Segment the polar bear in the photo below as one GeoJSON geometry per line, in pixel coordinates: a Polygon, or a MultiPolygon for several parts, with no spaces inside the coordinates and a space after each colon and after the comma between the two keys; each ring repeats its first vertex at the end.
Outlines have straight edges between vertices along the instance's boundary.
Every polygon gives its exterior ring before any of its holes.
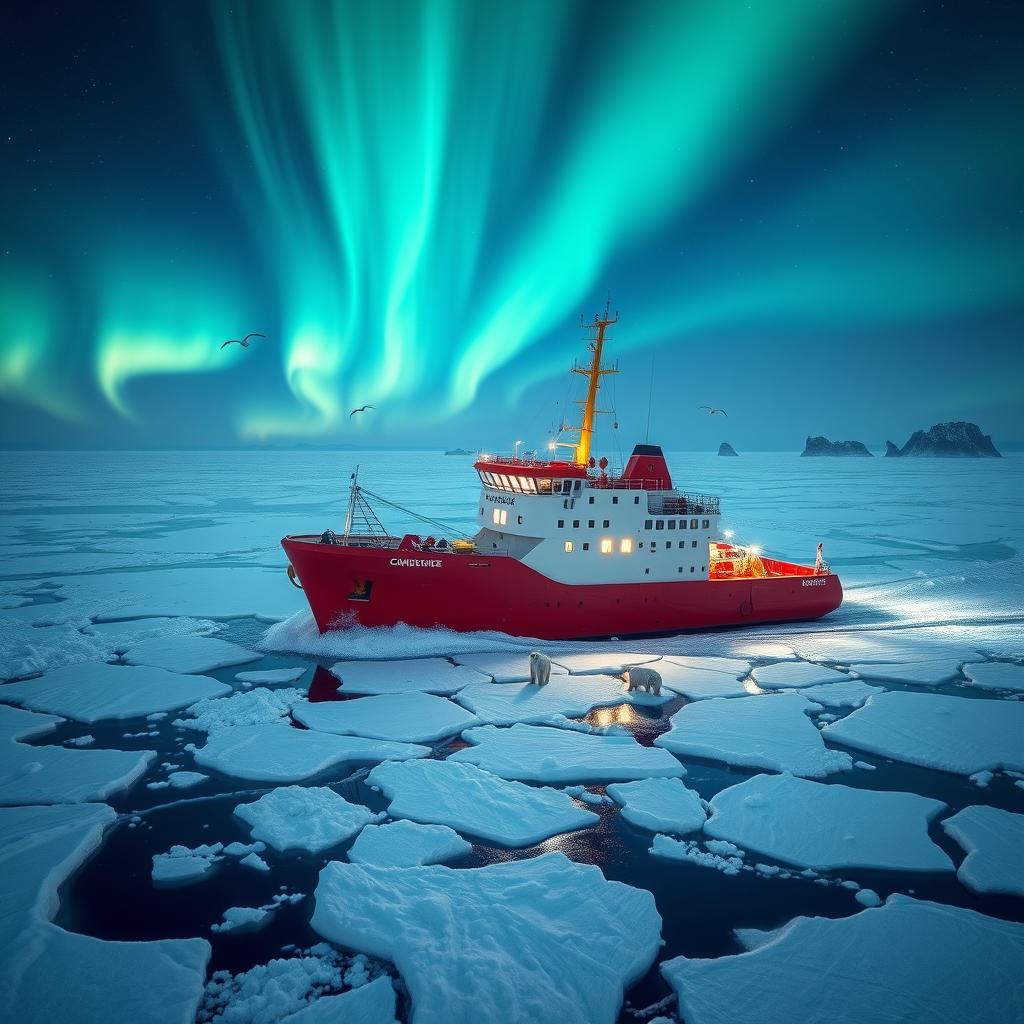
{"type": "Polygon", "coordinates": [[[549,682],[551,671],[551,662],[549,657],[542,653],[535,651],[529,654],[530,672],[530,683],[542,686],[549,682]]]}
{"type": "Polygon", "coordinates": [[[627,691],[644,690],[657,696],[661,696],[662,680],[660,673],[653,669],[639,666],[634,666],[629,668],[624,672],[622,677],[627,684],[627,691]]]}

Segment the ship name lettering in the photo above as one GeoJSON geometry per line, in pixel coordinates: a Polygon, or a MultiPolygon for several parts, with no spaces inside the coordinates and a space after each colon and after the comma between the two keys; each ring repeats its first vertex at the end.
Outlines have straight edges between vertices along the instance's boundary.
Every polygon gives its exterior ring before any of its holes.
{"type": "Polygon", "coordinates": [[[434,568],[442,566],[442,560],[436,559],[408,558],[393,558],[389,561],[391,566],[402,567],[427,567],[434,568]]]}
{"type": "Polygon", "coordinates": [[[827,585],[827,579],[823,577],[819,578],[807,579],[802,580],[802,586],[806,587],[825,586],[827,585]]]}
{"type": "Polygon", "coordinates": [[[511,506],[515,504],[515,497],[510,497],[498,495],[485,495],[485,496],[487,501],[497,504],[507,505],[511,506]]]}

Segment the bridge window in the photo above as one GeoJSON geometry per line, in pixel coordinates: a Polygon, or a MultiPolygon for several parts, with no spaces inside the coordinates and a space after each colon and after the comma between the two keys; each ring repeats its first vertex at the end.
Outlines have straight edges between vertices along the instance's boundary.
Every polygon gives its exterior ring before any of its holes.
{"type": "Polygon", "coordinates": [[[620,540],[620,553],[627,554],[632,553],[633,548],[632,545],[632,538],[627,537],[620,540]]]}
{"type": "Polygon", "coordinates": [[[551,488],[554,493],[562,493],[562,480],[556,480],[551,484],[551,488]]]}
{"type": "Polygon", "coordinates": [[[582,489],[582,481],[578,479],[574,481],[574,489],[577,493],[582,489]]]}
{"type": "Polygon", "coordinates": [[[514,476],[509,476],[508,478],[511,490],[517,493],[521,493],[522,489],[520,486],[519,481],[521,479],[514,476]]]}
{"type": "Polygon", "coordinates": [[[676,521],[671,519],[667,521],[667,528],[670,530],[674,530],[676,527],[676,521]]]}
{"type": "Polygon", "coordinates": [[[572,553],[574,548],[573,541],[566,541],[564,544],[564,551],[567,553],[572,553]]]}
{"type": "Polygon", "coordinates": [[[655,521],[655,530],[663,530],[665,523],[663,519],[659,519],[655,521]]]}
{"type": "Polygon", "coordinates": [[[679,529],[683,530],[687,529],[687,521],[684,519],[679,521],[679,529]]]}
{"type": "Polygon", "coordinates": [[[523,492],[528,494],[537,492],[535,479],[531,478],[519,476],[517,480],[523,492]]]}
{"type": "Polygon", "coordinates": [[[648,530],[652,529],[653,524],[653,520],[647,519],[649,520],[645,520],[644,529],[648,530]]]}
{"type": "Polygon", "coordinates": [[[549,479],[541,479],[536,482],[539,494],[548,494],[552,493],[552,481],[549,479]]]}
{"type": "Polygon", "coordinates": [[[602,554],[610,554],[613,550],[613,542],[611,538],[603,538],[600,543],[600,550],[602,554]]]}
{"type": "Polygon", "coordinates": [[[694,518],[690,520],[690,529],[698,529],[698,519],[694,518]]]}
{"type": "Polygon", "coordinates": [[[704,519],[703,521],[702,519],[702,528],[704,529],[708,529],[709,527],[709,521],[708,519],[704,519]]]}
{"type": "Polygon", "coordinates": [[[507,509],[493,508],[492,520],[495,525],[506,525],[507,521],[507,509]]]}

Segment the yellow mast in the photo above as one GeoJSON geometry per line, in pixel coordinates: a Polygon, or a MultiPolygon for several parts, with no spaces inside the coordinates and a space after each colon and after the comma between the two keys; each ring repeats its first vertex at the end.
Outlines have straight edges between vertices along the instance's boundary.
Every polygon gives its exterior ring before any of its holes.
{"type": "Polygon", "coordinates": [[[592,359],[589,367],[573,366],[573,372],[588,376],[588,386],[586,399],[577,403],[583,405],[583,417],[579,432],[579,440],[575,448],[575,465],[586,466],[589,460],[594,429],[594,415],[605,410],[596,410],[596,398],[602,376],[618,372],[617,368],[601,369],[601,360],[606,328],[618,321],[618,313],[611,319],[609,299],[603,315],[595,314],[592,324],[584,324],[584,328],[595,331],[590,343],[592,359]]]}

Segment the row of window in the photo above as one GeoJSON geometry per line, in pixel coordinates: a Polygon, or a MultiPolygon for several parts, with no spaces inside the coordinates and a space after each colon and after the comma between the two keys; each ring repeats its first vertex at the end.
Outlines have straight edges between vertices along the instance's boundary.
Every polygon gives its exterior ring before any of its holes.
{"type": "MultiPolygon", "coordinates": [[[[548,479],[538,479],[530,477],[501,474],[480,471],[479,475],[484,485],[493,489],[506,490],[516,493],[529,494],[551,494],[553,490],[552,481],[548,479]]],[[[554,489],[560,493],[562,488],[560,486],[554,489]]],[[[560,485],[561,481],[555,481],[554,483],[560,485]]],[[[566,481],[567,485],[571,481],[566,481]]],[[[577,481],[578,486],[581,481],[577,481]]]]}
{"type": "MultiPolygon", "coordinates": [[[[619,552],[625,554],[633,553],[634,545],[633,538],[625,537],[619,541],[619,552]]],[[[603,554],[611,554],[614,548],[614,541],[610,538],[603,538],[600,542],[599,550],[603,554]]],[[[571,541],[564,541],[564,549],[565,553],[572,553],[575,549],[575,543],[571,541]]],[[[657,550],[657,542],[652,541],[649,545],[649,551],[654,554],[657,550]]],[[[584,551],[590,551],[590,542],[583,542],[580,547],[584,551]]],[[[672,549],[673,542],[669,541],[665,544],[665,550],[672,549]]],[[[685,541],[680,541],[677,546],[681,550],[685,548],[685,541]]],[[[642,550],[645,542],[641,541],[637,545],[637,550],[642,550]]],[[[693,540],[690,547],[696,549],[698,545],[697,540],[693,540]]]]}
{"type": "MultiPolygon", "coordinates": [[[[668,530],[676,530],[676,520],[645,520],[645,530],[657,529],[661,530],[666,528],[666,521],[668,530]]],[[[677,521],[681,530],[687,529],[687,519],[677,521]]],[[[560,518],[557,522],[557,528],[561,529],[565,528],[565,520],[560,518]]],[[[698,529],[698,520],[693,518],[690,522],[690,528],[698,529]]],[[[572,528],[579,529],[582,520],[572,520],[572,528]]],[[[596,520],[587,520],[588,528],[595,529],[596,520]]],[[[705,519],[702,522],[702,529],[709,529],[709,520],[705,519]]],[[[605,519],[602,526],[603,530],[609,528],[610,520],[605,519]]]]}

